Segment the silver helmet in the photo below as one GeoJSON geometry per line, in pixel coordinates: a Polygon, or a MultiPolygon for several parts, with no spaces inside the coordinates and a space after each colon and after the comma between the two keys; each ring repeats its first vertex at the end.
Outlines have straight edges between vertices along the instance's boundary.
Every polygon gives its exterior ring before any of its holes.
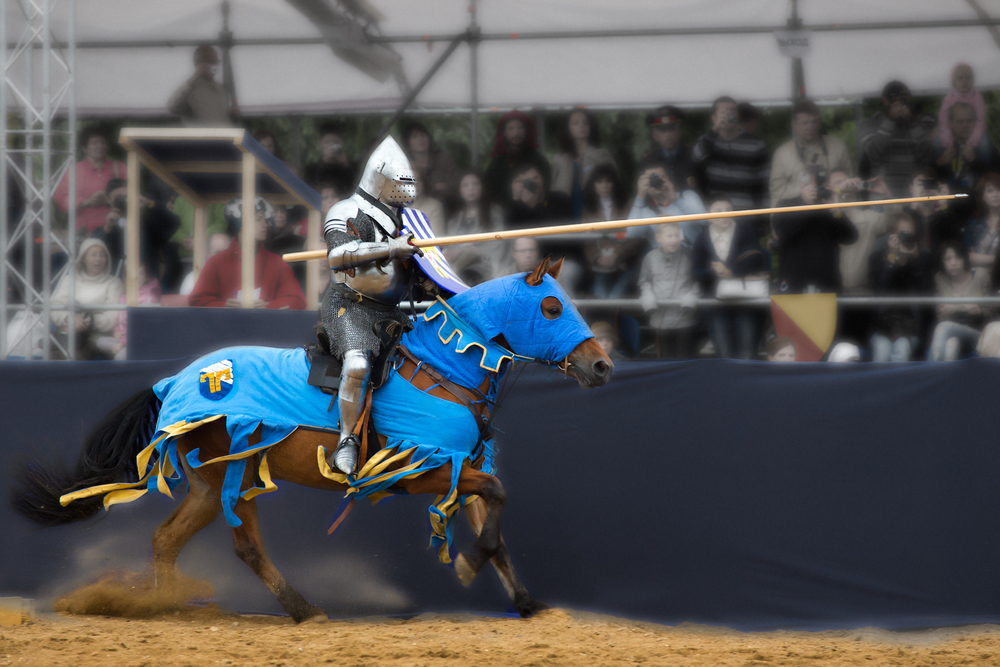
{"type": "Polygon", "coordinates": [[[359,187],[386,204],[398,207],[410,203],[416,195],[416,188],[414,175],[406,155],[391,136],[385,138],[371,155],[361,177],[359,187]]]}

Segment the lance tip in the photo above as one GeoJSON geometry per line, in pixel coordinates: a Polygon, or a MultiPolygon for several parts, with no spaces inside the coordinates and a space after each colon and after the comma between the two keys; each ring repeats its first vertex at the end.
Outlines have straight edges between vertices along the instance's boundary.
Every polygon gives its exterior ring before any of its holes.
{"type": "Polygon", "coordinates": [[[965,198],[969,197],[969,195],[965,193],[959,193],[954,195],[955,198],[965,198]]]}

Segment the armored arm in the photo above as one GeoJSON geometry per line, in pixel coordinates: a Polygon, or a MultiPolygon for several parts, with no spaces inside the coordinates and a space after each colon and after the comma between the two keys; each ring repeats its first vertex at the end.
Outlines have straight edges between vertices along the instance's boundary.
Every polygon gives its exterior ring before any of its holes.
{"type": "Polygon", "coordinates": [[[332,248],[328,251],[328,256],[330,268],[337,271],[342,271],[358,267],[369,263],[392,259],[409,259],[418,249],[409,243],[413,236],[410,232],[406,234],[389,240],[385,242],[362,242],[355,239],[332,248]]]}

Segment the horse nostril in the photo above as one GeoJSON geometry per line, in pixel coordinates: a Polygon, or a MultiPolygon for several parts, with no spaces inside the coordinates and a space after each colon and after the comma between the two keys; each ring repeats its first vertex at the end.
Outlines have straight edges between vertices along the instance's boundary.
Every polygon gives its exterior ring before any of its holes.
{"type": "Polygon", "coordinates": [[[595,361],[593,365],[593,369],[595,373],[598,377],[603,377],[607,375],[609,371],[609,367],[607,363],[603,360],[599,360],[595,361]]]}

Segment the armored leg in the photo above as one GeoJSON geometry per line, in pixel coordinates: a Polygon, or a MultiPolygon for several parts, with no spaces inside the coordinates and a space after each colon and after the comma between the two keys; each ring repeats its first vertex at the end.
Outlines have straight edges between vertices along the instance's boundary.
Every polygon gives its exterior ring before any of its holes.
{"type": "Polygon", "coordinates": [[[370,370],[370,363],[366,352],[359,350],[349,350],[344,354],[341,381],[339,392],[339,402],[341,425],[341,433],[338,446],[328,459],[328,463],[346,473],[353,473],[357,464],[360,444],[353,432],[361,413],[370,370]]]}

